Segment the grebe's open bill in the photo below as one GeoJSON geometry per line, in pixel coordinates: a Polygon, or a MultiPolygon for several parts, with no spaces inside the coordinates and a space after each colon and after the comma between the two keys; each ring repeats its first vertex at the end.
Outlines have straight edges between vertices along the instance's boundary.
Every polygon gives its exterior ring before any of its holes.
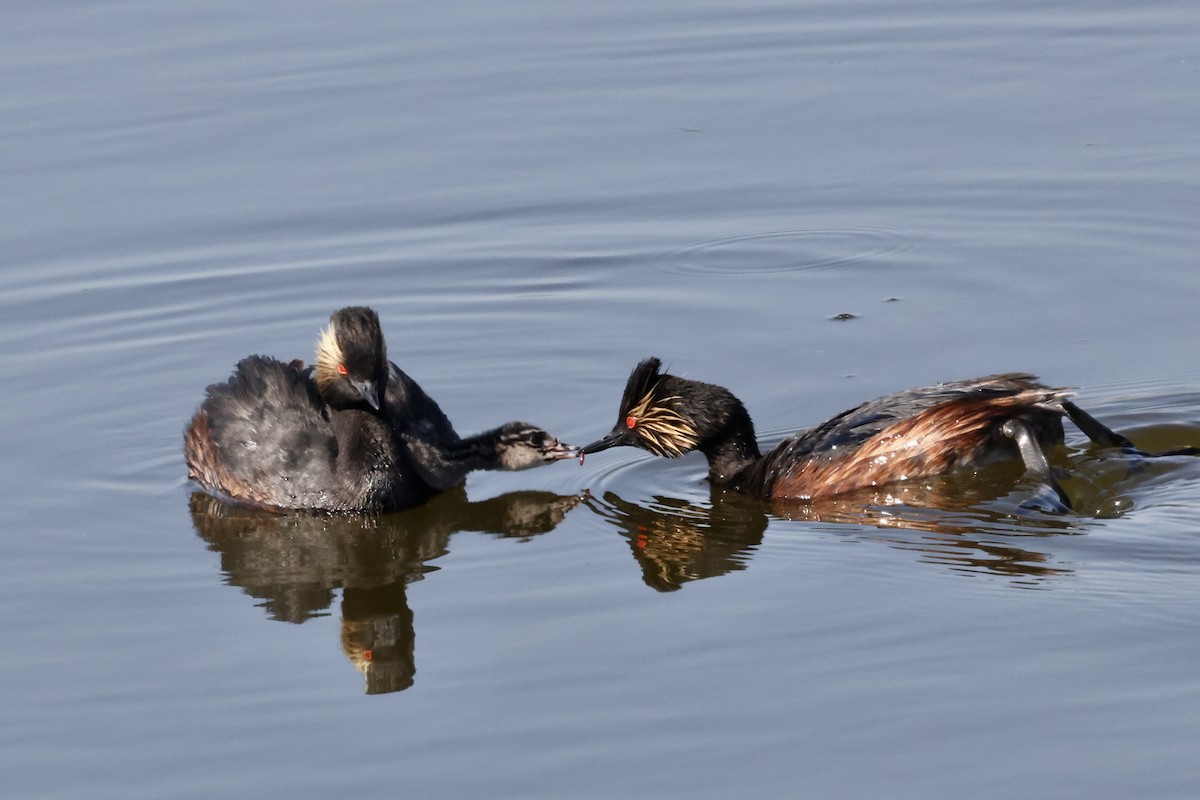
{"type": "Polygon", "coordinates": [[[580,454],[583,455],[591,454],[625,444],[625,438],[624,431],[619,430],[615,430],[602,438],[580,448],[580,454]]]}
{"type": "Polygon", "coordinates": [[[558,443],[544,450],[543,454],[548,461],[555,461],[559,460],[581,458],[583,454],[581,448],[574,447],[563,443],[558,443]]]}

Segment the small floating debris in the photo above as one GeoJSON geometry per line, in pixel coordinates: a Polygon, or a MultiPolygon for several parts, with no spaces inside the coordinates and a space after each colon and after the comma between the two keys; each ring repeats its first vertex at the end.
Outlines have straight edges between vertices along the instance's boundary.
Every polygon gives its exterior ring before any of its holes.
{"type": "Polygon", "coordinates": [[[857,315],[850,313],[840,313],[830,318],[831,320],[836,321],[845,321],[855,319],[857,318],[857,315]]]}

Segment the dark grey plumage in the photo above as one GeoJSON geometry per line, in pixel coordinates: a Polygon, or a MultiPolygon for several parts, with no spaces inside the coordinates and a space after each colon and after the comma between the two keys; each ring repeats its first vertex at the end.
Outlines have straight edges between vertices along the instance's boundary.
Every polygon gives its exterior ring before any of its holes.
{"type": "Polygon", "coordinates": [[[318,343],[316,363],[309,369],[297,360],[286,364],[260,355],[241,360],[228,381],[208,387],[206,398],[185,431],[185,453],[190,477],[209,493],[236,504],[279,510],[340,511],[389,511],[413,506],[462,481],[471,469],[522,469],[577,455],[576,451],[535,427],[518,422],[466,439],[459,437],[443,411],[412,379],[388,361],[378,317],[369,308],[353,307],[336,311],[318,343]]]}

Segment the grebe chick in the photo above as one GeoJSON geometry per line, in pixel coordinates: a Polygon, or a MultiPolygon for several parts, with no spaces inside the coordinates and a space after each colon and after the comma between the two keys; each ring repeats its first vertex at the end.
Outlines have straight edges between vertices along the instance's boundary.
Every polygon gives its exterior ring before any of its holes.
{"type": "Polygon", "coordinates": [[[710,481],[717,485],[762,498],[810,501],[896,481],[920,478],[1008,458],[1022,457],[1029,471],[1049,484],[1068,507],[1070,503],[1051,475],[1042,448],[1063,443],[1062,416],[1082,416],[1084,432],[1102,445],[1127,440],[1104,427],[1066,400],[1067,390],[1046,387],[1027,374],[1009,373],[918,388],[882,397],[844,412],[811,429],[785,439],[765,455],[760,452],[751,418],[740,400],[725,388],[662,373],[659,358],[643,360],[631,373],[620,404],[619,422],[607,436],[582,448],[584,455],[622,445],[636,446],[660,456],[676,457],[697,449],[708,459],[710,481]]]}
{"type": "Polygon", "coordinates": [[[497,428],[467,437],[460,437],[447,417],[434,400],[426,394],[416,382],[393,363],[389,363],[389,376],[385,392],[384,414],[400,443],[411,456],[414,469],[424,483],[439,492],[461,483],[469,472],[477,470],[519,471],[580,455],[578,449],[562,443],[543,429],[528,423],[516,421],[506,423],[497,428]]]}
{"type": "Polygon", "coordinates": [[[286,363],[256,354],[240,361],[227,382],[209,386],[200,408],[185,429],[184,448],[190,476],[205,492],[235,504],[267,509],[345,512],[396,510],[418,505],[475,469],[523,468],[575,456],[578,452],[532,426],[511,424],[478,436],[460,439],[435,403],[388,360],[378,316],[368,307],[349,307],[335,312],[318,342],[315,364],[308,369],[298,360],[286,363]]]}

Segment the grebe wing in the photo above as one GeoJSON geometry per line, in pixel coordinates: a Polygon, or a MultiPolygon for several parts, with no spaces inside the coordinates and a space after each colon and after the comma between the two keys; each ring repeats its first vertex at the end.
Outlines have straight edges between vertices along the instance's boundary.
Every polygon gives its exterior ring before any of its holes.
{"type": "Polygon", "coordinates": [[[418,384],[395,364],[389,361],[389,375],[385,395],[385,405],[388,410],[389,420],[398,433],[415,437],[431,442],[455,443],[460,439],[451,422],[435,401],[418,384]]]}
{"type": "Polygon", "coordinates": [[[444,491],[463,482],[465,473],[456,461],[451,452],[461,441],[451,422],[435,401],[409,376],[393,363],[389,362],[390,371],[385,396],[385,408],[394,434],[409,456],[410,465],[419,479],[436,491],[444,491]]]}
{"type": "Polygon", "coordinates": [[[218,446],[224,466],[240,480],[256,485],[293,483],[286,492],[295,494],[297,480],[323,486],[331,484],[337,451],[337,444],[326,406],[311,377],[311,372],[297,362],[284,364],[274,359],[256,355],[248,357],[238,363],[228,382],[207,387],[207,398],[202,405],[213,442],[218,446]]]}
{"type": "Polygon", "coordinates": [[[934,384],[907,390],[884,396],[847,410],[809,430],[803,431],[783,441],[769,454],[767,458],[790,460],[813,457],[835,458],[854,449],[896,424],[947,403],[974,400],[984,401],[997,398],[1014,396],[1030,390],[1057,392],[1062,390],[1049,390],[1032,375],[1024,373],[1003,373],[972,379],[934,384]]]}

